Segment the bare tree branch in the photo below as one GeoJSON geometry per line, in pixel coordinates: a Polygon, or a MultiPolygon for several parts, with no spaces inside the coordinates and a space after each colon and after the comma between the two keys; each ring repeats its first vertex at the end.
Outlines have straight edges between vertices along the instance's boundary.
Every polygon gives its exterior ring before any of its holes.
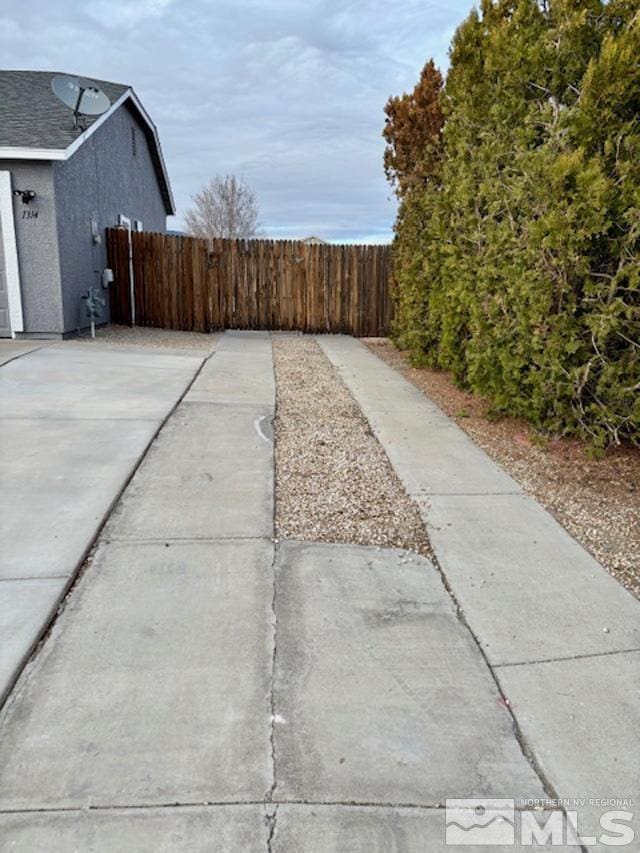
{"type": "Polygon", "coordinates": [[[259,213],[257,201],[253,189],[233,175],[217,176],[193,197],[194,207],[187,211],[185,218],[186,230],[193,236],[210,239],[215,237],[231,239],[249,238],[258,237],[259,221],[259,213]]]}

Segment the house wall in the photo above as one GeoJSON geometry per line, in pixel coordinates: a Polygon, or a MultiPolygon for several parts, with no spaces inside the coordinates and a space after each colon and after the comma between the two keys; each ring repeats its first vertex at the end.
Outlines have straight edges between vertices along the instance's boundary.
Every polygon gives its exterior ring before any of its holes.
{"type": "MultiPolygon", "coordinates": [[[[105,228],[117,225],[119,213],[127,216],[131,221],[140,220],[146,230],[165,232],[166,226],[166,211],[143,125],[129,106],[124,104],[67,160],[53,163],[62,292],[64,332],[72,332],[89,324],[81,296],[91,287],[101,287],[101,274],[107,263],[105,245],[105,228]],[[101,244],[93,243],[91,220],[95,220],[101,244]],[[136,154],[133,153],[132,128],[135,128],[136,154]]],[[[102,291],[107,303],[103,320],[108,321],[108,292],[102,291]]]]}
{"type": "Polygon", "coordinates": [[[36,198],[26,206],[19,198],[13,197],[13,204],[24,327],[24,332],[36,335],[61,335],[64,329],[56,215],[55,191],[52,164],[44,161],[0,160],[0,170],[10,171],[12,189],[31,189],[37,193],[36,198]]]}

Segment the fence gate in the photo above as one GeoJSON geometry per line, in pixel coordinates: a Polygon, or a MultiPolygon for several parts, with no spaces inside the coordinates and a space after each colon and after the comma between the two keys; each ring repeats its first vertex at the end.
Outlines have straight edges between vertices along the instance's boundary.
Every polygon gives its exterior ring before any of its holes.
{"type": "Polygon", "coordinates": [[[136,231],[131,234],[133,279],[135,283],[134,313],[130,305],[129,234],[125,229],[107,229],[108,257],[115,279],[111,289],[111,321],[129,325],[133,313],[136,324],[181,330],[206,332],[219,329],[263,329],[345,333],[357,336],[380,336],[388,334],[393,314],[390,286],[390,247],[383,245],[353,245],[308,244],[295,241],[202,239],[136,231]]]}

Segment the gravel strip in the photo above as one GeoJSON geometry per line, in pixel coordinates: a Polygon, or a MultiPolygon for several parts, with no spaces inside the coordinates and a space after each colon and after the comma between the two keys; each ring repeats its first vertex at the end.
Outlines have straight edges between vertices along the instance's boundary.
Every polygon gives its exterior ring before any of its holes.
{"type": "Polygon", "coordinates": [[[484,451],[501,465],[585,547],[626,588],[640,599],[640,449],[629,446],[613,449],[602,459],[590,459],[582,442],[566,439],[549,441],[541,445],[540,439],[526,422],[510,418],[493,421],[486,417],[487,403],[480,398],[456,388],[448,374],[430,369],[411,367],[407,357],[386,339],[362,339],[371,351],[400,372],[430,398],[468,434],[484,451]]]}
{"type": "MultiPolygon", "coordinates": [[[[128,326],[110,325],[96,329],[96,342],[119,346],[129,346],[179,350],[195,350],[201,352],[210,352],[214,350],[218,335],[193,332],[188,332],[136,326],[132,328],[128,326]]],[[[72,340],[90,343],[93,342],[88,332],[84,332],[72,340]]]]}
{"type": "Polygon", "coordinates": [[[277,413],[275,421],[276,451],[276,522],[278,538],[397,547],[428,556],[430,552],[426,531],[417,508],[405,492],[377,439],[373,435],[365,418],[330,362],[312,338],[284,337],[273,339],[277,395],[277,413]]]}

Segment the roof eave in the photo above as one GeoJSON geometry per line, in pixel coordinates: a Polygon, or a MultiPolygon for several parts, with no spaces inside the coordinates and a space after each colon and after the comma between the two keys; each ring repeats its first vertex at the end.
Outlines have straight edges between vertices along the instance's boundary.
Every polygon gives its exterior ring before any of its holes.
{"type": "Polygon", "coordinates": [[[153,122],[135,93],[133,89],[129,89],[123,96],[129,98],[134,104],[151,131],[153,136],[160,166],[168,197],[167,215],[176,215],[176,207],[168,174],[157,129],[153,122]]]}
{"type": "Polygon", "coordinates": [[[0,159],[19,159],[42,160],[63,160],[67,159],[66,150],[62,149],[40,148],[19,146],[0,146],[0,159]]]}

